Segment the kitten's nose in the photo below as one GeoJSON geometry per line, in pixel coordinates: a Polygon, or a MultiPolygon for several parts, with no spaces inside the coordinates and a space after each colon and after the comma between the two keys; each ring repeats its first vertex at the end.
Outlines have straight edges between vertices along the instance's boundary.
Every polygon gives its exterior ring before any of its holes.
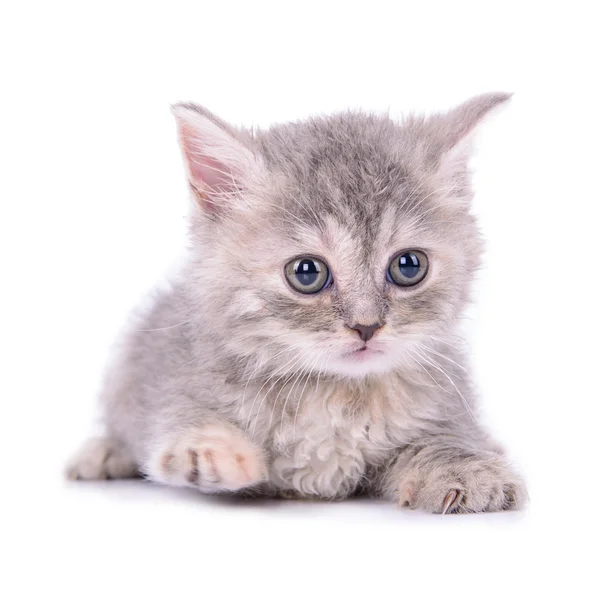
{"type": "Polygon", "coordinates": [[[362,341],[366,342],[372,338],[376,330],[382,327],[382,323],[375,323],[370,325],[356,324],[350,327],[354,330],[359,334],[362,341]]]}

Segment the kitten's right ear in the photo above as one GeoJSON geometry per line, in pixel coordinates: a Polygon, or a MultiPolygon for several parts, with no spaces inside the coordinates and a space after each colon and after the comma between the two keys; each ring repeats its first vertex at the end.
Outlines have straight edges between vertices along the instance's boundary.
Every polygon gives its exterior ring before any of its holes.
{"type": "Polygon", "coordinates": [[[190,186],[198,205],[212,216],[225,209],[227,205],[239,198],[243,191],[260,174],[262,162],[243,141],[241,135],[234,129],[202,107],[192,104],[176,104],[171,108],[177,122],[180,144],[186,164],[190,186]]]}

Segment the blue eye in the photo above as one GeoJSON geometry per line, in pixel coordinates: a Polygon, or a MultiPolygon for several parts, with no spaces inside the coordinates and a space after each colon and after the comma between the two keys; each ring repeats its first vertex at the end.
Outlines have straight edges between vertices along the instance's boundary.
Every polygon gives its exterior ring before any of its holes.
{"type": "Polygon", "coordinates": [[[388,269],[388,279],[393,283],[402,287],[409,287],[415,285],[424,279],[427,273],[428,267],[428,261],[427,257],[423,252],[416,250],[410,250],[403,252],[392,260],[388,269]]]}
{"type": "Polygon", "coordinates": [[[288,263],[285,268],[286,277],[291,286],[297,291],[306,294],[313,294],[317,293],[326,287],[331,283],[331,279],[329,270],[326,264],[318,258],[306,257],[293,260],[288,263]]]}

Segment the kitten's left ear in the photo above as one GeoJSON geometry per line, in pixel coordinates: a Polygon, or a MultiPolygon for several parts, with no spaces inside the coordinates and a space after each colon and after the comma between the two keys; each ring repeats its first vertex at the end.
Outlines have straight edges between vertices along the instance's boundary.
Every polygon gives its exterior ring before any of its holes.
{"type": "Polygon", "coordinates": [[[511,93],[496,92],[480,95],[472,98],[446,113],[433,116],[428,119],[429,137],[432,142],[431,149],[434,154],[433,158],[438,162],[440,170],[447,173],[465,171],[472,149],[474,133],[481,122],[489,115],[508,101],[512,97],[511,93]]]}
{"type": "Polygon", "coordinates": [[[256,179],[262,171],[262,161],[250,149],[250,136],[238,131],[202,107],[192,104],[177,104],[172,107],[172,111],[177,121],[180,143],[187,168],[190,186],[198,205],[210,216],[217,216],[224,211],[233,203],[239,202],[244,192],[256,179]]]}

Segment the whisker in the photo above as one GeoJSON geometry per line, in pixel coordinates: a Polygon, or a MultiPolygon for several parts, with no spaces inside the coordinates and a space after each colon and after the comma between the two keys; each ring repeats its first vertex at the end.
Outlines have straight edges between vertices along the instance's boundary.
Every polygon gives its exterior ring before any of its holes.
{"type": "Polygon", "coordinates": [[[470,416],[475,423],[476,421],[475,416],[464,396],[460,391],[452,379],[444,369],[436,362],[431,359],[426,357],[421,354],[416,350],[414,350],[419,357],[426,362],[432,366],[446,377],[454,388],[460,397],[463,403],[465,408],[470,416]]]}
{"type": "MultiPolygon", "coordinates": [[[[298,376],[295,380],[289,391],[285,401],[282,407],[280,425],[280,432],[283,431],[283,424],[286,406],[291,396],[294,389],[300,380],[305,368],[308,364],[311,357],[309,357],[304,363],[298,376]]],[[[310,371],[307,372],[310,374],[310,371]]]]}
{"type": "MultiPolygon", "coordinates": [[[[250,421],[252,417],[252,412],[256,401],[260,393],[269,382],[274,377],[283,371],[287,367],[291,364],[290,370],[302,359],[302,356],[294,356],[292,359],[280,367],[271,374],[263,384],[255,396],[249,411],[247,420],[246,429],[247,430],[250,424],[250,421]]],[[[274,383],[274,385],[284,377],[288,374],[289,371],[282,374],[274,383]]],[[[274,387],[270,386],[269,391],[274,387]]]]}
{"type": "Polygon", "coordinates": [[[468,370],[463,366],[458,363],[449,357],[430,348],[424,344],[420,343],[417,343],[417,347],[418,346],[426,351],[432,352],[434,354],[450,362],[458,367],[465,372],[468,373],[468,370]]]}
{"type": "MultiPolygon", "coordinates": [[[[238,414],[241,418],[243,414],[245,405],[245,400],[249,383],[257,372],[268,363],[273,362],[278,357],[284,354],[304,345],[302,342],[294,345],[285,347],[284,349],[274,355],[263,360],[258,363],[252,374],[248,379],[244,388],[244,392],[238,408],[238,414]]],[[[278,369],[264,382],[265,386],[271,378],[278,373],[278,369]]],[[[251,416],[251,411],[249,412],[247,426],[249,426],[249,420],[251,416]]],[[[274,342],[273,340],[267,344],[267,346],[274,342]]],[[[258,392],[259,394],[262,389],[262,387],[258,392]]],[[[285,367],[289,362],[285,365],[282,366],[285,367]]],[[[254,403],[251,408],[252,410],[254,403]]]]}

